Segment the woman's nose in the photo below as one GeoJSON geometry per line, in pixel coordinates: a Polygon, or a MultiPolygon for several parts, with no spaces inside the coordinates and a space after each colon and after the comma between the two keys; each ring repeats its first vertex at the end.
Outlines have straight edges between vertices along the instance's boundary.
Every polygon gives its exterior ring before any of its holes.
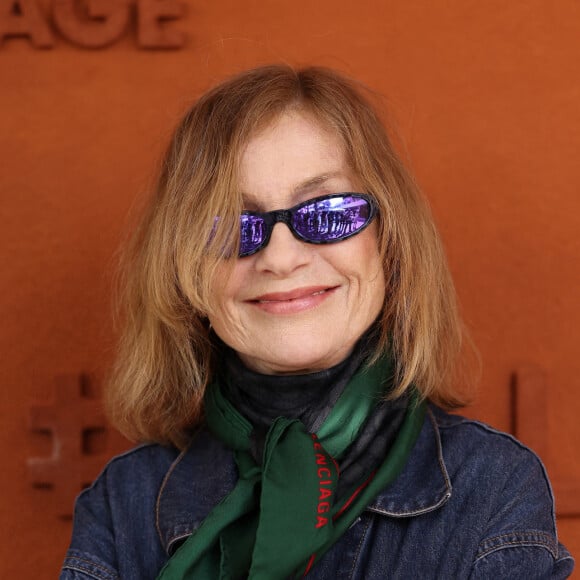
{"type": "Polygon", "coordinates": [[[306,264],[311,260],[312,252],[312,246],[296,238],[285,223],[279,221],[273,228],[268,244],[254,256],[256,260],[255,264],[257,271],[270,272],[279,276],[286,276],[298,268],[306,264]]]}

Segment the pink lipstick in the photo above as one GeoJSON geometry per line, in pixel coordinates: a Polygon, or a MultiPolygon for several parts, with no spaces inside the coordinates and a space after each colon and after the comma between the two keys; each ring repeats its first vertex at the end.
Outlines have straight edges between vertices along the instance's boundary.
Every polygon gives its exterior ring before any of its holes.
{"type": "Polygon", "coordinates": [[[317,306],[326,300],[334,291],[338,287],[316,286],[311,286],[292,290],[287,292],[282,292],[270,293],[258,296],[248,302],[254,305],[262,310],[271,314],[293,314],[308,310],[317,306]]]}

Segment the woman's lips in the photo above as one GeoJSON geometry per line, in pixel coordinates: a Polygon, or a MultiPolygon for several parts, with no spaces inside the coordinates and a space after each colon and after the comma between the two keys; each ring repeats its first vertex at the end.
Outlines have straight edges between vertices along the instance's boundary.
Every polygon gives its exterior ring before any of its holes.
{"type": "Polygon", "coordinates": [[[308,310],[317,306],[328,298],[338,286],[331,287],[323,286],[312,286],[293,290],[288,292],[270,293],[258,296],[248,302],[266,312],[273,314],[292,314],[308,310]]]}

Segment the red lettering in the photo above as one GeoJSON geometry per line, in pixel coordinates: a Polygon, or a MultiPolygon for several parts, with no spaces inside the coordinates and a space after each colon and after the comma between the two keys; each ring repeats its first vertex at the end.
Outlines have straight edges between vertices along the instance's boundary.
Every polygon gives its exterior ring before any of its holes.
{"type": "Polygon", "coordinates": [[[328,522],[328,518],[318,515],[317,517],[317,521],[316,528],[320,528],[325,526],[328,522]]]}
{"type": "Polygon", "coordinates": [[[318,510],[317,510],[319,514],[328,512],[330,508],[330,503],[328,502],[320,502],[318,505],[318,510]]]}
{"type": "Polygon", "coordinates": [[[333,493],[332,487],[334,483],[333,478],[336,474],[332,471],[330,467],[325,467],[331,458],[325,453],[323,448],[317,441],[316,435],[311,435],[314,442],[314,449],[323,451],[323,453],[315,453],[316,457],[316,464],[324,466],[317,469],[317,473],[319,480],[319,497],[317,509],[317,519],[316,528],[324,527],[328,523],[328,519],[320,515],[321,514],[329,512],[331,508],[331,502],[325,500],[332,497],[333,493]],[[323,486],[330,486],[329,488],[321,487],[323,486]],[[329,479],[322,480],[324,477],[329,479]]]}
{"type": "Polygon", "coordinates": [[[5,38],[10,37],[29,37],[34,47],[39,48],[51,48],[54,43],[52,34],[34,0],[0,0],[0,46],[5,38]]]}

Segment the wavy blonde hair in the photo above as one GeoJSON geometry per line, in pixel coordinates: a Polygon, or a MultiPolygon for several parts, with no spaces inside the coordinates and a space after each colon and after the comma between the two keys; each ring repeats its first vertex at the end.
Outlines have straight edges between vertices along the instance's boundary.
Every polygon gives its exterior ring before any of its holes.
{"type": "Polygon", "coordinates": [[[414,181],[395,152],[384,127],[360,85],[331,70],[315,67],[298,70],[281,64],[245,71],[207,92],[191,107],[177,128],[166,153],[154,194],[123,256],[120,302],[123,326],[118,354],[107,390],[108,411],[115,425],[130,438],[184,446],[189,430],[200,421],[204,391],[213,374],[215,349],[207,318],[211,308],[212,283],[216,267],[236,254],[238,242],[238,217],[243,205],[236,181],[239,159],[251,136],[292,107],[307,113],[339,137],[358,182],[378,203],[379,245],[387,286],[386,298],[380,319],[380,337],[374,356],[390,348],[396,357],[395,395],[400,395],[413,383],[424,397],[450,408],[466,403],[452,379],[464,332],[457,310],[455,292],[438,235],[427,205],[414,181]],[[219,227],[214,227],[215,216],[220,216],[219,227]]]}

